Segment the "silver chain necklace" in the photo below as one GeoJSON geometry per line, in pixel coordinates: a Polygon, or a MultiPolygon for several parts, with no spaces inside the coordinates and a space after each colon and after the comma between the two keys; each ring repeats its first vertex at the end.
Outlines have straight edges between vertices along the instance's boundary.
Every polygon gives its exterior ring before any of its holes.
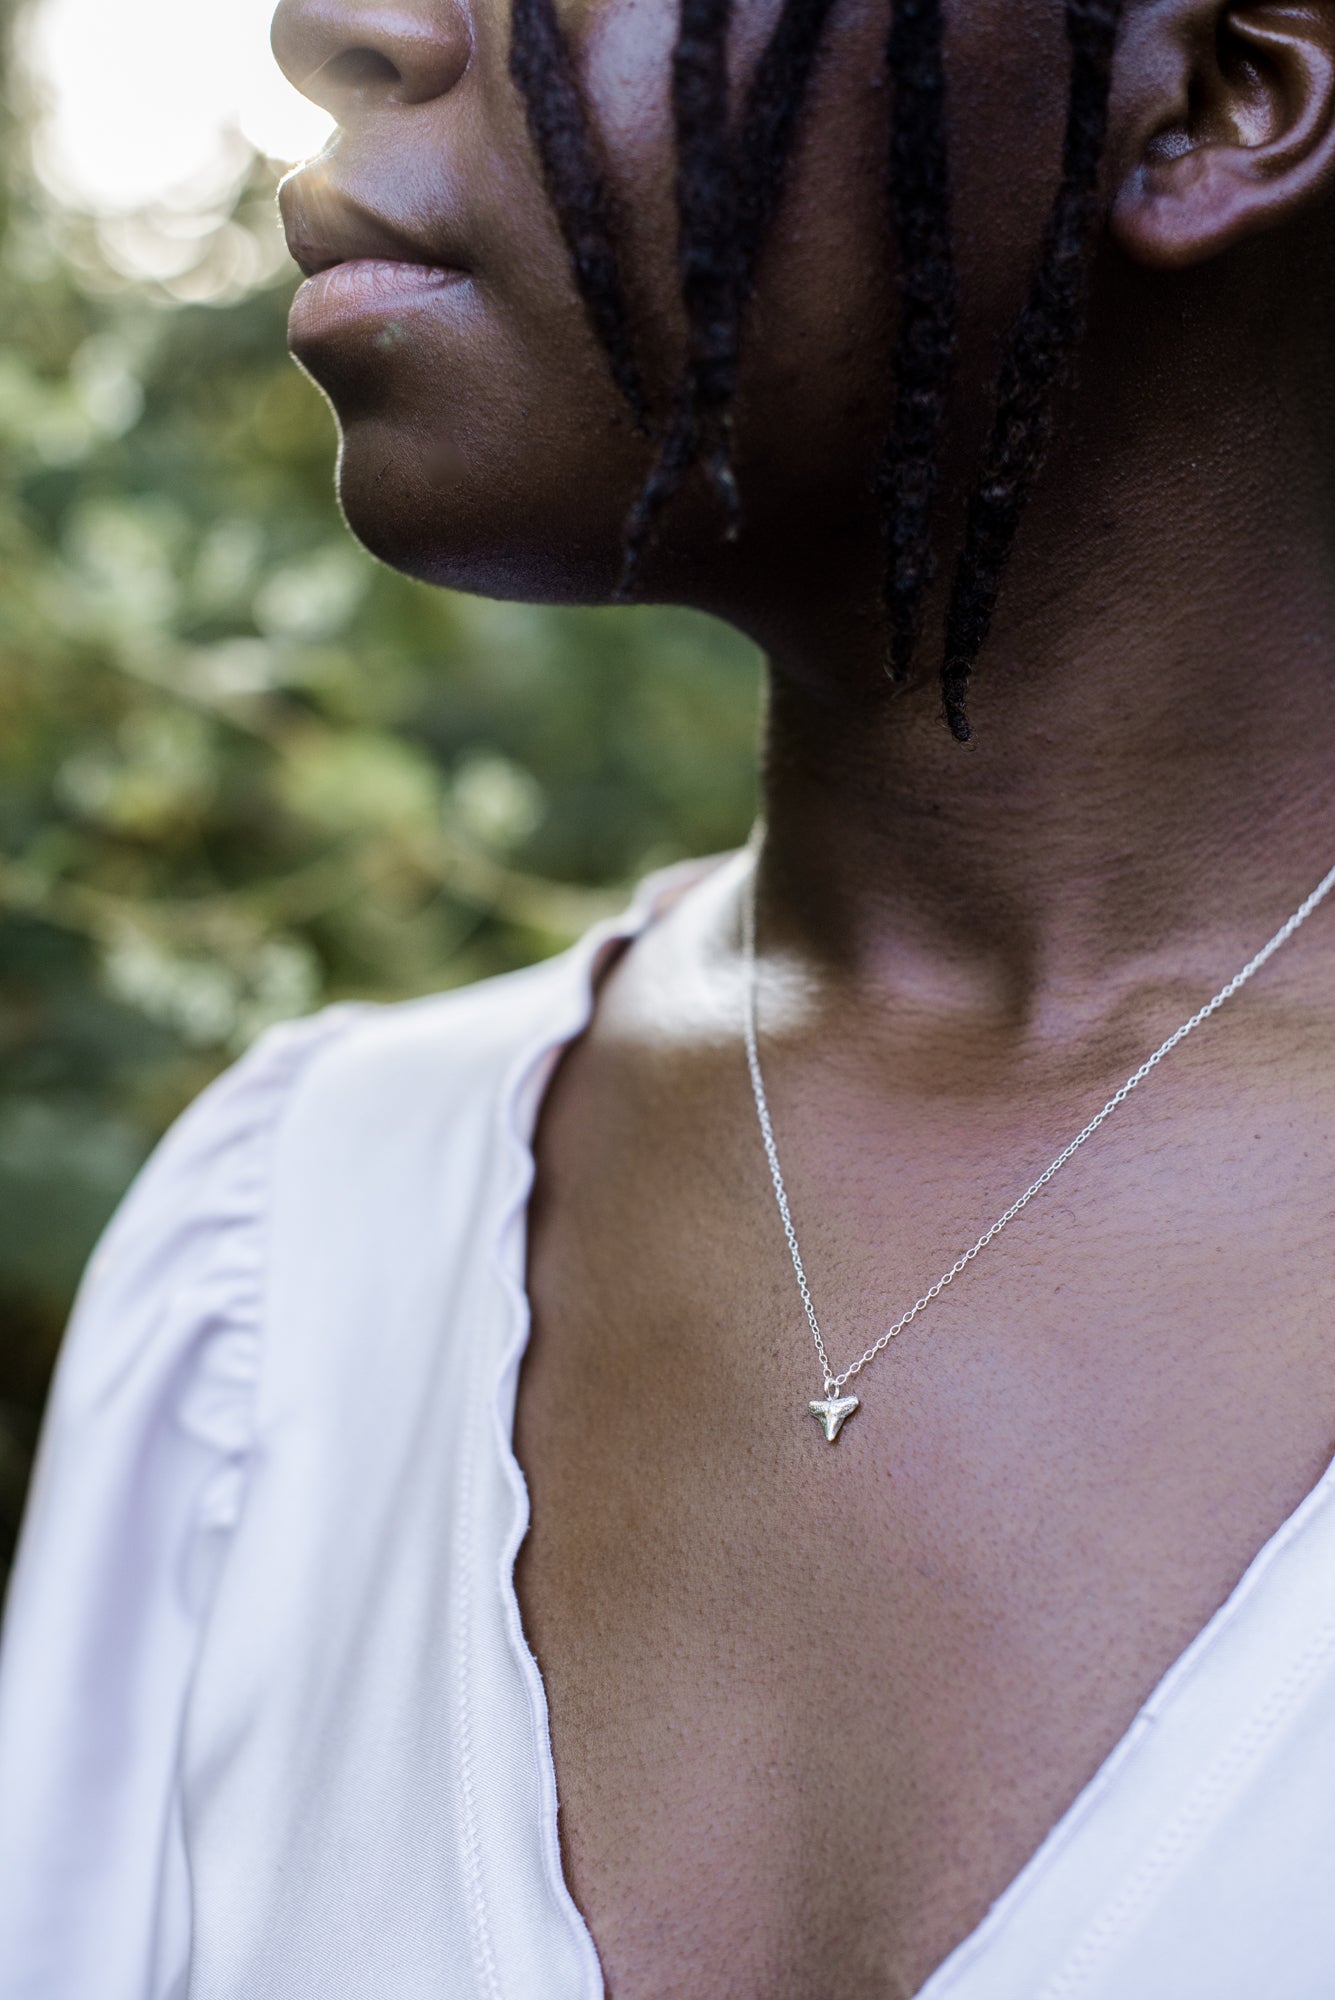
{"type": "Polygon", "coordinates": [[[846,1420],[861,1407],[859,1398],[843,1391],[985,1251],[1175,1048],[1233,998],[1286,944],[1335,888],[1335,867],[1273,937],[1208,1003],[1173,1032],[1139,1067],[1021,1195],[979,1237],[850,1367],[837,1374],[830,1361],[805,1271],[781,1167],[761,1067],[758,1043],[757,888],[759,848],[743,904],[743,948],[746,999],[745,1016],[746,1050],[759,1123],[781,1221],[824,1380],[825,1398],[808,1403],[809,1414],[820,1422],[827,1441],[834,1444],[846,1420]]]}

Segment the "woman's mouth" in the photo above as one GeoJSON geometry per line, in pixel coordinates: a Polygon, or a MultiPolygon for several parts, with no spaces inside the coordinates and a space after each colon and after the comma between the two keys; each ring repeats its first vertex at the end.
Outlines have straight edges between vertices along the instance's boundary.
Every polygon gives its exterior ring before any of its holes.
{"type": "Polygon", "coordinates": [[[292,346],[298,349],[370,318],[396,316],[428,302],[430,297],[464,282],[468,274],[461,269],[379,257],[359,257],[330,265],[307,279],[295,293],[288,330],[292,346]]]}

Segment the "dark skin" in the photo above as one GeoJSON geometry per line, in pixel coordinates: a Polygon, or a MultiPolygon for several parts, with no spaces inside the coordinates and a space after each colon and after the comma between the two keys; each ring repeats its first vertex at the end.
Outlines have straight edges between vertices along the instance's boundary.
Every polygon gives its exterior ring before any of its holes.
{"type": "MultiPolygon", "coordinates": [[[[833,1451],[802,1412],[819,1385],[761,1156],[740,1047],[739,867],[731,863],[682,900],[603,979],[593,1024],[559,1071],[541,1122],[529,1273],[536,1328],[521,1387],[516,1444],[534,1496],[520,1600],[550,1696],[566,1868],[617,2000],[905,2000],[983,1917],[1329,1461],[1335,1439],[1335,1280],[1331,1252],[1335,918],[1319,916],[1250,990],[1171,1062],[860,1385],[864,1406],[833,1451]]],[[[884,9],[853,0],[840,11],[795,182],[764,269],[739,418],[746,534],[726,550],[702,493],[674,514],[645,593],[718,611],[758,638],[772,658],[761,897],[764,1057],[803,1248],[838,1365],[846,1365],[1018,1192],[1153,1046],[1246,960],[1335,859],[1334,405],[1335,5],[1134,0],[1119,55],[1107,179],[1111,218],[1080,381],[1030,515],[973,697],[974,745],[961,751],[942,726],[929,637],[920,685],[888,691],[866,477],[883,417],[893,293],[877,184],[886,94],[873,88],[884,9]]],[[[427,256],[464,258],[468,282],[403,316],[392,344],[334,328],[296,342],[343,427],[342,493],[352,527],[386,560],[436,581],[523,597],[604,598],[643,458],[579,308],[506,73],[504,0],[283,0],[275,42],[290,75],[341,118],[338,144],[286,194],[294,240],[349,232],[348,200],[366,202],[427,256]]],[[[1055,175],[1066,78],[1057,0],[956,0],[949,19],[966,373],[948,475],[959,488],[986,420],[994,346],[1023,290],[1055,175]]],[[[631,277],[654,370],[668,380],[678,335],[663,89],[672,18],[658,0],[587,0],[568,20],[627,219],[631,277]]],[[[772,10],[742,0],[737,61],[745,68],[772,10]]]]}

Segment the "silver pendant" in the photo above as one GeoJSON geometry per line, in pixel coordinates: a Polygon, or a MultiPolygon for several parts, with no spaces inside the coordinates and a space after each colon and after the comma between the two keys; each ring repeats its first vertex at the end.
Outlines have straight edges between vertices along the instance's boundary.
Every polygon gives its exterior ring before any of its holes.
{"type": "Polygon", "coordinates": [[[813,1400],[808,1404],[809,1414],[821,1423],[827,1442],[833,1444],[837,1439],[844,1422],[861,1407],[859,1399],[853,1396],[843,1396],[819,1401],[813,1400]]]}

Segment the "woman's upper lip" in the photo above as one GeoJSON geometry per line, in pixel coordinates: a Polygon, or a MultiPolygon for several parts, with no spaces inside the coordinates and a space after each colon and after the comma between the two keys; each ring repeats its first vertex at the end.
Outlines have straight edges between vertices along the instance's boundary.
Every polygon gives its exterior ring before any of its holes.
{"type": "Polygon", "coordinates": [[[279,200],[290,254],[308,279],[337,265],[365,259],[417,264],[431,268],[462,269],[461,261],[436,249],[428,250],[386,219],[326,186],[320,189],[317,201],[310,200],[294,175],[280,187],[279,200]]]}

